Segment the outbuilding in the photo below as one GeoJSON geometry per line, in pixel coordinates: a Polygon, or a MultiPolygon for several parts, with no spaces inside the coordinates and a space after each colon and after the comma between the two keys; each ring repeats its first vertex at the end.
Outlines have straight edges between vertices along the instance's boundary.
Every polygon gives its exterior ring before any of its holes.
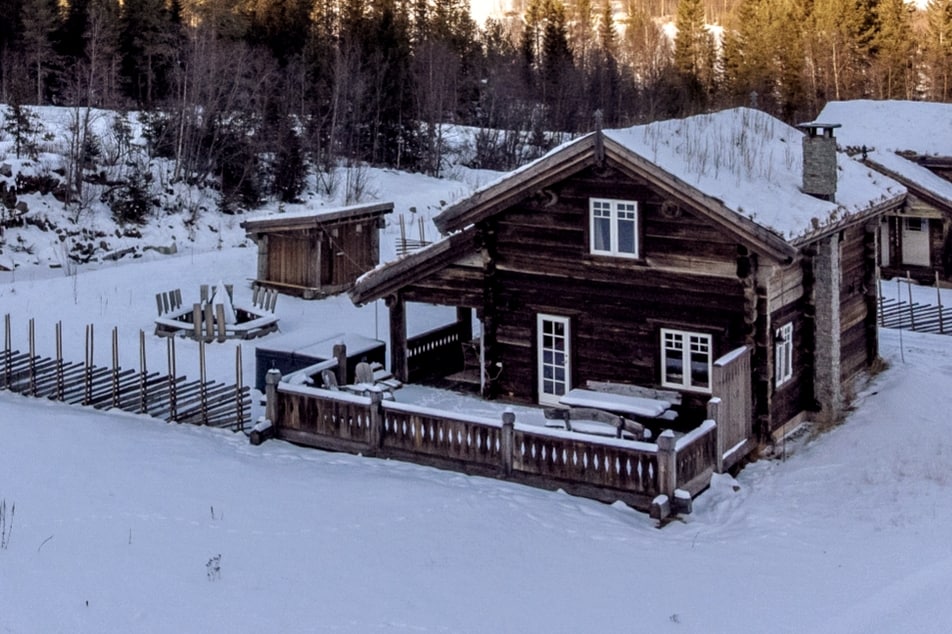
{"type": "Polygon", "coordinates": [[[375,267],[379,261],[379,231],[384,225],[384,216],[393,211],[393,203],[386,202],[351,206],[301,213],[288,213],[247,220],[241,223],[248,236],[256,242],[258,249],[258,263],[255,284],[307,299],[321,298],[348,290],[359,276],[375,267]]]}

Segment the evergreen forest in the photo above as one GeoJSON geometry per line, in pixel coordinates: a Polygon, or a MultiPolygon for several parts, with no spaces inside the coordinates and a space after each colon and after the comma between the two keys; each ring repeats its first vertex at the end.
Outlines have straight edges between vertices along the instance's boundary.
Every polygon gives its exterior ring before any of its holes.
{"type": "MultiPolygon", "coordinates": [[[[440,175],[446,122],[478,127],[473,165],[508,170],[525,160],[526,146],[541,151],[558,134],[621,126],[739,105],[751,105],[791,122],[811,119],[826,101],[861,98],[952,100],[952,0],[931,0],[918,6],[899,0],[517,0],[507,13],[476,24],[465,0],[0,0],[0,99],[14,115],[32,104],[145,112],[151,152],[174,159],[182,174],[244,184],[258,157],[270,156],[278,166],[270,193],[291,201],[300,190],[305,165],[319,169],[343,163],[383,165],[440,175]]],[[[264,192],[236,192],[250,203],[264,192]]]]}

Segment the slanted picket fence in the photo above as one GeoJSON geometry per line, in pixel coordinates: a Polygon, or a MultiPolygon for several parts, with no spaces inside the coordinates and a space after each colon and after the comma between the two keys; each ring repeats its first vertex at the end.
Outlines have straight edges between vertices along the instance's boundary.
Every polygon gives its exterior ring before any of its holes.
{"type": "Polygon", "coordinates": [[[94,330],[92,325],[86,326],[86,351],[84,362],[64,361],[62,351],[62,322],[57,322],[55,329],[56,357],[43,357],[36,353],[34,320],[29,320],[28,351],[24,353],[13,348],[10,314],[4,317],[4,346],[0,354],[0,389],[35,397],[44,398],[101,409],[114,409],[144,414],[167,421],[205,425],[243,431],[250,421],[251,409],[250,387],[243,385],[241,351],[240,345],[236,349],[236,380],[233,385],[206,380],[204,343],[199,343],[200,379],[191,381],[176,373],[175,338],[166,338],[168,373],[149,372],[146,361],[144,332],[139,332],[140,366],[138,370],[122,368],[119,363],[118,329],[112,331],[112,367],[101,367],[94,364],[94,330]]]}

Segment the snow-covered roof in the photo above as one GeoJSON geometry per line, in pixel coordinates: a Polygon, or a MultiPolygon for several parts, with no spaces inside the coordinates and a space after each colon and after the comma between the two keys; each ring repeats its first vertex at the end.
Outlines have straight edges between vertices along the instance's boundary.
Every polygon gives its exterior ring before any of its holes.
{"type": "Polygon", "coordinates": [[[952,157],[952,104],[934,102],[853,100],[829,102],[819,114],[819,119],[843,123],[843,128],[837,131],[838,144],[844,148],[850,147],[859,148],[863,146],[880,151],[909,152],[925,156],[952,157]]]}
{"type": "Polygon", "coordinates": [[[391,213],[393,209],[393,203],[387,202],[314,208],[310,207],[286,213],[274,213],[273,210],[263,213],[250,214],[240,225],[247,230],[279,228],[294,228],[311,223],[323,223],[347,219],[360,216],[391,213]]]}
{"type": "Polygon", "coordinates": [[[808,236],[903,195],[906,191],[902,185],[851,160],[844,153],[838,156],[836,202],[824,201],[802,192],[802,132],[763,112],[747,108],[736,108],[715,113],[659,122],[620,130],[605,130],[605,135],[706,195],[720,200],[727,208],[778,234],[788,241],[808,236]]]}
{"type": "Polygon", "coordinates": [[[948,181],[915,162],[889,151],[877,151],[867,153],[867,161],[908,185],[911,189],[919,189],[928,193],[937,198],[947,206],[952,209],[952,182],[948,181]]]}
{"type": "MultiPolygon", "coordinates": [[[[612,150],[616,159],[643,173],[695,200],[742,233],[757,234],[764,244],[776,241],[786,245],[794,245],[834,229],[885,206],[899,203],[907,191],[901,184],[850,159],[845,153],[838,154],[836,202],[828,202],[802,192],[802,132],[763,112],[745,107],[603,132],[606,150],[612,150]]],[[[519,192],[531,191],[584,167],[586,158],[599,151],[598,136],[593,133],[563,144],[542,157],[475,191],[472,195],[447,209],[434,220],[442,232],[457,230],[516,200],[519,192]]]]}

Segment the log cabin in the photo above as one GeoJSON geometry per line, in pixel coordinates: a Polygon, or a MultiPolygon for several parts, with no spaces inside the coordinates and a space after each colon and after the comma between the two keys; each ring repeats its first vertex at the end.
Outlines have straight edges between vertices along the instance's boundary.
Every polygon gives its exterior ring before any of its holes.
{"type": "Polygon", "coordinates": [[[837,141],[841,148],[871,168],[903,184],[910,191],[905,203],[896,213],[881,219],[879,257],[882,277],[887,278],[908,276],[921,283],[952,282],[952,104],[924,102],[855,100],[829,103],[819,115],[821,119],[848,121],[852,124],[844,128],[837,141]]]}
{"type": "MultiPolygon", "coordinates": [[[[349,294],[357,305],[384,298],[389,308],[391,372],[405,380],[411,364],[406,343],[406,303],[415,302],[455,306],[462,339],[474,339],[479,367],[476,381],[483,396],[524,403],[555,404],[570,389],[597,380],[681,393],[679,424],[687,429],[700,422],[713,395],[730,402],[732,415],[750,418],[752,435],[766,442],[808,417],[834,419],[842,413],[855,381],[877,357],[877,229],[881,216],[899,210],[907,190],[836,151],[835,124],[809,123],[798,130],[762,112],[743,108],[620,130],[597,131],[571,141],[448,207],[433,220],[445,237],[425,249],[382,266],[360,278],[349,294]],[[721,394],[711,379],[718,366],[741,356],[749,359],[740,384],[721,394]]],[[[443,374],[458,372],[459,367],[444,367],[443,374]]]]}
{"type": "Polygon", "coordinates": [[[384,216],[393,210],[393,203],[374,203],[300,213],[287,213],[246,220],[240,225],[258,246],[258,260],[255,284],[307,299],[321,298],[350,289],[357,277],[379,264],[379,229],[383,227],[384,216]]]}

